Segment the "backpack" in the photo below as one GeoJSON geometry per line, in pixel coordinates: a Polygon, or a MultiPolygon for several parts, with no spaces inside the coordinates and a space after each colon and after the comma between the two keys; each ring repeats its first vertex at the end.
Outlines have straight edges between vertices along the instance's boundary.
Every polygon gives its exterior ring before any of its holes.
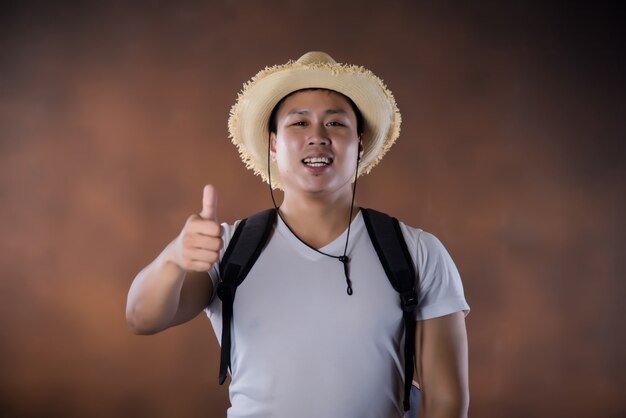
{"type": "MultiPolygon", "coordinates": [[[[417,283],[419,279],[405,241],[402,234],[398,220],[386,214],[370,209],[362,208],[361,212],[370,238],[386,274],[392,286],[399,294],[405,331],[404,359],[405,357],[404,408],[407,412],[410,407],[410,397],[414,367],[415,329],[416,324],[415,315],[417,304],[417,283]]],[[[241,221],[235,231],[220,263],[220,281],[217,287],[217,294],[222,302],[222,329],[219,380],[220,385],[224,383],[227,372],[231,365],[231,328],[234,300],[237,288],[243,281],[258,258],[268,240],[276,220],[277,212],[273,207],[241,221]]]]}

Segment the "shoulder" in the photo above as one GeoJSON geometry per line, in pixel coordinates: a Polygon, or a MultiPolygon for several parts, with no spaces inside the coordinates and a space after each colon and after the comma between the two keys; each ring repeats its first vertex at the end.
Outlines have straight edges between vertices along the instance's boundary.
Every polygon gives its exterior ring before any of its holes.
{"type": "Polygon", "coordinates": [[[433,234],[418,228],[412,227],[400,222],[401,229],[410,253],[418,267],[418,271],[426,273],[427,270],[443,266],[452,269],[458,274],[448,251],[441,241],[433,234]]]}
{"type": "Polygon", "coordinates": [[[222,231],[223,249],[227,249],[233,239],[239,241],[237,237],[243,235],[254,240],[258,239],[262,241],[271,238],[271,233],[267,235],[276,223],[276,211],[272,208],[255,213],[244,219],[235,221],[233,224],[221,223],[222,231]]]}
{"type": "Polygon", "coordinates": [[[448,252],[443,244],[434,234],[415,227],[409,226],[402,222],[400,222],[400,226],[409,251],[413,255],[417,255],[418,260],[426,261],[430,258],[435,257],[439,257],[444,254],[447,256],[448,252]]]}

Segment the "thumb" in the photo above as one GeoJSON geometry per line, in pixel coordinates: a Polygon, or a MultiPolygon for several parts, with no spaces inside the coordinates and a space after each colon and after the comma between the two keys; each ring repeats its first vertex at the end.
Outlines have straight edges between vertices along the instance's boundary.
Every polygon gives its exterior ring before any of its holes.
{"type": "Polygon", "coordinates": [[[217,221],[217,193],[215,187],[211,185],[206,185],[203,191],[202,210],[200,216],[204,219],[217,221]]]}

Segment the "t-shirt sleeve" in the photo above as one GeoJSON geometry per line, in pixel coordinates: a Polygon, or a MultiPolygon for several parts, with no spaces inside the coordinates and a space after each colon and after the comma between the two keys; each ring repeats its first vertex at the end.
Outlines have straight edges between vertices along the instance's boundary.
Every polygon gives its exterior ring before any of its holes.
{"type": "Polygon", "coordinates": [[[430,233],[417,229],[410,228],[403,225],[407,244],[416,264],[419,275],[418,300],[418,308],[416,312],[416,320],[432,319],[456,312],[462,311],[467,315],[470,309],[464,295],[463,285],[458,271],[452,259],[440,240],[430,233]]]}

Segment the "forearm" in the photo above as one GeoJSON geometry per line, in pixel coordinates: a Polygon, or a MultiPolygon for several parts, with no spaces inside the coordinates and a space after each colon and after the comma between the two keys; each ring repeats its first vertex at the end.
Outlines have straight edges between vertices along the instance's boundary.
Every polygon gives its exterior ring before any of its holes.
{"type": "Polygon", "coordinates": [[[424,404],[423,415],[419,415],[424,418],[467,418],[468,414],[469,400],[469,394],[459,394],[459,396],[445,400],[441,399],[437,400],[424,400],[424,404]]]}
{"type": "Polygon", "coordinates": [[[171,247],[170,243],[156,259],[142,270],[134,279],[128,294],[126,312],[126,319],[131,329],[138,334],[152,334],[160,331],[170,326],[176,314],[179,304],[181,291],[186,273],[172,261],[171,247]]]}

